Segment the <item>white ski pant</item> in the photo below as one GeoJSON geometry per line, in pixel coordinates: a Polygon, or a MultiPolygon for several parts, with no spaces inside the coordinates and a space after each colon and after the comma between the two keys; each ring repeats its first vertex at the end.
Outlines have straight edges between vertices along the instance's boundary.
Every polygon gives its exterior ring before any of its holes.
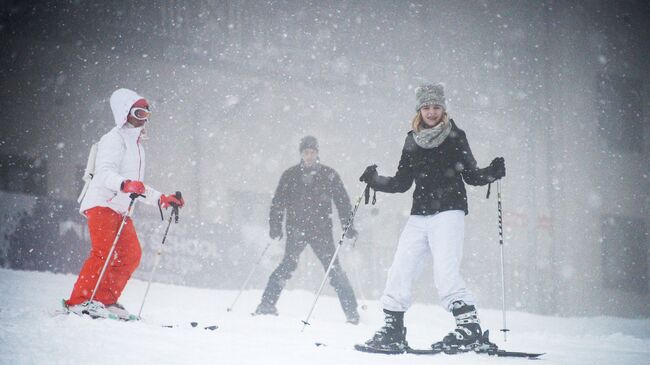
{"type": "Polygon", "coordinates": [[[454,301],[461,300],[470,305],[476,304],[473,295],[466,287],[465,283],[460,274],[460,268],[464,237],[464,223],[465,215],[463,211],[453,210],[425,216],[411,215],[402,231],[392,265],[389,271],[385,289],[381,299],[382,307],[388,310],[404,312],[412,305],[412,287],[429,258],[433,258],[433,267],[434,281],[442,306],[450,311],[454,301]]]}

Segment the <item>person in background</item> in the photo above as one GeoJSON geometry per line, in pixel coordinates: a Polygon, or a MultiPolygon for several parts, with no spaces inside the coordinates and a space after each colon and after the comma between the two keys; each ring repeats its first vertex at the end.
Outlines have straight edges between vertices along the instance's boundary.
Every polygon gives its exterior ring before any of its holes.
{"type": "MultiPolygon", "coordinates": [[[[278,267],[271,274],[259,305],[254,314],[266,314],[277,315],[276,304],[284,287],[297,267],[299,256],[308,244],[311,247],[326,271],[337,247],[333,241],[332,202],[336,205],[342,226],[345,226],[352,209],[348,194],[337,172],[333,169],[320,163],[318,156],[319,148],[317,139],[312,136],[306,136],[300,141],[299,150],[302,158],[300,163],[287,169],[282,175],[272,200],[269,221],[271,238],[280,240],[283,236],[282,223],[286,215],[286,244],[284,256],[278,267]]],[[[356,299],[351,285],[337,258],[330,273],[330,282],[337,294],[348,323],[358,324],[359,318],[356,299]]],[[[356,230],[351,226],[345,235],[351,239],[357,236],[356,230]]]]}
{"type": "Polygon", "coordinates": [[[144,128],[151,114],[149,102],[132,90],[122,88],[115,91],[110,98],[110,104],[114,118],[115,126],[101,138],[98,144],[95,166],[95,173],[81,202],[80,212],[86,217],[91,241],[91,250],[82,267],[69,298],[64,301],[64,307],[71,312],[79,315],[86,314],[94,318],[110,318],[126,320],[135,318],[118,301],[125,286],[139,264],[141,256],[141,248],[131,217],[127,218],[118,240],[112,257],[107,257],[131,201],[130,194],[140,194],[145,203],[167,209],[171,205],[183,206],[185,202],[174,195],[165,195],[144,184],[145,156],[143,144],[144,128]],[[101,271],[107,259],[110,261],[99,285],[92,301],[90,301],[101,271]]]}
{"type": "Polygon", "coordinates": [[[477,313],[474,296],[467,288],[460,274],[460,270],[465,228],[465,217],[468,213],[465,183],[472,185],[485,185],[506,176],[504,158],[495,158],[487,168],[478,168],[465,134],[447,114],[443,84],[436,83],[423,85],[416,89],[416,112],[402,150],[401,158],[394,177],[379,176],[374,165],[368,167],[359,179],[377,191],[389,193],[407,192],[415,181],[411,214],[400,236],[393,262],[390,268],[381,302],[385,316],[385,324],[364,345],[356,345],[357,350],[375,352],[397,353],[406,351],[408,347],[403,317],[412,303],[412,287],[427,260],[433,260],[434,281],[442,306],[454,315],[457,327],[440,341],[431,345],[436,349],[441,348],[449,352],[471,350],[482,340],[482,332],[477,313]]]}

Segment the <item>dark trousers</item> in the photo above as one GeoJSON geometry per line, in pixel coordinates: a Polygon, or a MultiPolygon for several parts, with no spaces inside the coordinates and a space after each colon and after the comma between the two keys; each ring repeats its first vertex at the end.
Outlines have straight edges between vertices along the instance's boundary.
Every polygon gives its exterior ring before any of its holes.
{"type": "MultiPolygon", "coordinates": [[[[262,297],[262,304],[275,306],[284,287],[296,269],[298,264],[298,260],[300,255],[307,245],[311,246],[314,252],[326,271],[335,251],[335,245],[331,237],[316,236],[316,237],[294,235],[287,237],[284,256],[281,262],[271,275],[262,297]]],[[[356,299],[352,287],[337,258],[334,263],[330,272],[330,283],[334,288],[347,319],[352,319],[358,316],[356,299]]]]}

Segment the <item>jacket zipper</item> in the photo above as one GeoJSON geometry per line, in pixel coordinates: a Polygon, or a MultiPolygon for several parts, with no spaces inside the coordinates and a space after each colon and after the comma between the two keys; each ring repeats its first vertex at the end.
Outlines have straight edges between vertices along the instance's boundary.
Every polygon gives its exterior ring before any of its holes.
{"type": "Polygon", "coordinates": [[[141,169],[142,163],[141,152],[140,141],[140,137],[139,135],[136,144],[138,149],[139,159],[138,176],[138,180],[141,180],[141,169]]]}

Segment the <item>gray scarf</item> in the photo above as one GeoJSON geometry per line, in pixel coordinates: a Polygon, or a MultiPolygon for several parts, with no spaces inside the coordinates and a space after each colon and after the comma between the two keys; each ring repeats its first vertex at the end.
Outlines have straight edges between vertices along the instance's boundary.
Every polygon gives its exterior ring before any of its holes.
{"type": "Polygon", "coordinates": [[[414,132],[414,138],[417,145],[425,149],[429,149],[437,147],[444,142],[444,141],[450,133],[451,129],[451,123],[448,119],[431,128],[424,128],[419,131],[414,132]]]}

